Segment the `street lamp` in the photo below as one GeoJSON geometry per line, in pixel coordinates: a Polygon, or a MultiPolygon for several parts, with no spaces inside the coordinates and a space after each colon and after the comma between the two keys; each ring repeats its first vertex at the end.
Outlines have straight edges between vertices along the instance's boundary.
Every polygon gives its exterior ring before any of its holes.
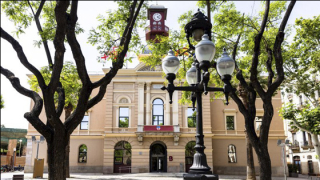
{"type": "Polygon", "coordinates": [[[226,104],[228,104],[228,93],[232,91],[233,89],[230,84],[231,76],[235,66],[234,60],[229,57],[225,49],[222,57],[218,60],[217,65],[217,70],[222,79],[224,83],[224,88],[207,87],[209,79],[209,74],[208,70],[210,66],[210,62],[214,56],[215,50],[214,46],[212,42],[208,40],[208,35],[204,34],[201,41],[195,47],[196,57],[194,60],[193,66],[187,71],[186,76],[187,81],[190,86],[176,87],[173,82],[176,77],[176,74],[179,68],[179,59],[173,55],[172,49],[169,51],[168,56],[163,59],[162,64],[164,70],[166,74],[166,77],[169,83],[167,87],[163,87],[160,89],[168,91],[171,105],[172,101],[172,95],[175,90],[182,91],[191,91],[192,95],[191,97],[193,104],[193,110],[196,101],[197,104],[196,109],[197,113],[196,118],[196,144],[195,148],[196,152],[194,156],[193,164],[190,168],[189,174],[184,174],[184,179],[188,180],[191,179],[201,179],[204,175],[208,180],[210,179],[214,180],[218,179],[218,175],[213,175],[211,169],[207,164],[206,156],[204,152],[205,147],[203,138],[202,105],[202,93],[206,94],[210,91],[211,92],[220,91],[226,93],[226,104]],[[201,71],[203,72],[201,76],[201,71]]]}
{"type": "Polygon", "coordinates": [[[186,36],[190,49],[195,51],[194,63],[193,63],[191,68],[187,71],[186,76],[187,81],[190,86],[179,87],[175,87],[173,82],[176,77],[180,64],[178,58],[174,56],[174,55],[171,49],[168,54],[163,60],[162,65],[163,69],[166,74],[166,78],[169,82],[167,87],[163,87],[160,89],[168,91],[171,105],[172,101],[172,95],[174,91],[191,91],[192,93],[191,98],[193,106],[193,111],[195,108],[195,101],[197,104],[196,113],[196,141],[194,159],[193,164],[190,168],[189,173],[184,175],[184,180],[199,179],[218,180],[218,175],[213,175],[211,169],[208,165],[204,151],[205,147],[203,137],[202,102],[202,93],[206,94],[209,92],[219,91],[224,92],[226,99],[226,103],[228,106],[228,94],[234,90],[230,84],[231,76],[235,67],[235,61],[229,57],[225,48],[221,58],[217,62],[216,68],[224,84],[223,88],[208,87],[208,83],[210,78],[210,74],[207,70],[211,67],[210,63],[213,59],[215,54],[215,46],[211,39],[211,31],[212,25],[204,14],[199,10],[194,15],[190,22],[186,24],[185,28],[186,36]],[[195,41],[201,41],[195,46],[193,46],[190,41],[190,37],[193,37],[195,41]]]}
{"type": "Polygon", "coordinates": [[[207,17],[198,9],[198,12],[194,14],[190,22],[186,24],[185,28],[186,37],[189,44],[189,47],[194,50],[195,48],[190,42],[190,37],[193,37],[196,42],[201,41],[201,36],[202,38],[203,34],[207,33],[209,37],[209,40],[211,40],[211,31],[212,25],[209,21],[207,17]]]}
{"type": "Polygon", "coordinates": [[[20,141],[19,152],[19,157],[21,157],[21,144],[22,140],[20,138],[19,143],[20,141]]]}

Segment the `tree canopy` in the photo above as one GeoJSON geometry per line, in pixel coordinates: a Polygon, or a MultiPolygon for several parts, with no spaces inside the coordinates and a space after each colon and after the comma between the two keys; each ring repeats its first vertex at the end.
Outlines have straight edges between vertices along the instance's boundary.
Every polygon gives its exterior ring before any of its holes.
{"type": "MultiPolygon", "coordinates": [[[[80,91],[82,87],[81,81],[78,75],[76,67],[72,62],[68,61],[63,65],[63,66],[60,77],[60,81],[65,92],[65,107],[67,107],[70,105],[74,108],[76,108],[79,97],[80,91]]],[[[52,72],[52,70],[47,66],[45,66],[40,69],[40,72],[44,78],[46,84],[49,84],[51,78],[52,72]]],[[[29,80],[28,82],[32,90],[36,92],[39,92],[40,88],[37,80],[35,76],[32,76],[29,80]]],[[[58,93],[55,93],[55,102],[57,105],[59,96],[58,93]]]]}

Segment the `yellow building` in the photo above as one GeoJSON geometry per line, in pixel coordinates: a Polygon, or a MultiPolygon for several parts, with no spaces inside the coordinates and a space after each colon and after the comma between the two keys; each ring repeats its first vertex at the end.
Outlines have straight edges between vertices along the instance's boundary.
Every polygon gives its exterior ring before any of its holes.
{"type": "MultiPolygon", "coordinates": [[[[173,103],[169,105],[169,96],[167,92],[160,89],[166,79],[162,77],[162,67],[151,68],[140,62],[135,68],[119,70],[117,75],[107,87],[107,92],[101,102],[88,111],[81,124],[71,135],[70,150],[70,172],[77,172],[104,173],[106,174],[130,172],[134,173],[153,172],[187,172],[193,160],[195,134],[195,129],[193,121],[192,111],[189,105],[182,105],[178,103],[182,93],[177,91],[173,95],[173,103]]],[[[203,96],[203,125],[205,148],[208,164],[215,174],[229,174],[246,175],[246,143],[244,131],[244,117],[239,111],[236,104],[231,100],[228,106],[224,105],[222,99],[209,100],[213,93],[203,96]]],[[[271,157],[273,176],[283,176],[283,166],[281,158],[281,148],[277,146],[277,140],[285,138],[283,121],[277,113],[281,106],[280,93],[273,98],[274,116],[271,125],[269,137],[269,153],[271,157]]],[[[28,139],[25,172],[33,172],[33,160],[36,156],[37,145],[32,142],[31,137],[36,135],[39,140],[39,133],[29,124],[27,136],[28,139]]],[[[256,102],[257,106],[257,116],[256,128],[259,128],[259,117],[263,115],[262,101],[258,98],[256,102]]],[[[39,146],[39,158],[45,158],[45,170],[47,167],[46,142],[39,146]]],[[[95,81],[103,77],[103,74],[90,74],[91,81],[95,81]]],[[[45,115],[43,110],[40,119],[45,120],[45,115]]],[[[255,164],[258,168],[258,161],[255,155],[255,164]]],[[[110,69],[103,69],[105,73],[110,69]]]]}

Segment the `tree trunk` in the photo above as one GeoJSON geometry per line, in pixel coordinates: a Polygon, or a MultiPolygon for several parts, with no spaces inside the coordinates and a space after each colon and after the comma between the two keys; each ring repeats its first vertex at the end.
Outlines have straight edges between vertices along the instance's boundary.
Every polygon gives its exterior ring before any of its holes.
{"type": "Polygon", "coordinates": [[[312,142],[315,150],[315,152],[318,156],[318,162],[319,174],[320,172],[320,144],[319,139],[317,134],[311,134],[312,138],[312,142]]]}
{"type": "Polygon", "coordinates": [[[48,155],[48,179],[51,180],[66,180],[65,165],[65,149],[67,144],[66,139],[66,135],[65,137],[64,133],[58,132],[54,132],[56,133],[52,136],[52,140],[51,142],[47,142],[47,146],[48,150],[47,149],[48,155]]]}
{"type": "MultiPolygon", "coordinates": [[[[70,152],[70,136],[68,136],[68,140],[65,150],[65,158],[64,163],[65,161],[65,166],[66,178],[70,178],[69,162],[70,158],[69,156],[70,152]]],[[[65,119],[66,119],[70,116],[72,111],[73,111],[73,106],[70,102],[67,107],[66,105],[65,109],[64,107],[65,113],[65,119]]]]}
{"type": "MultiPolygon", "coordinates": [[[[245,128],[245,132],[246,136],[245,135],[246,140],[247,156],[247,180],[256,180],[256,175],[255,171],[254,164],[253,152],[252,145],[248,137],[245,128]]],[[[243,99],[243,103],[246,108],[248,109],[248,96],[247,92],[243,87],[241,84],[239,84],[238,89],[240,93],[240,97],[243,99]]]]}
{"type": "Polygon", "coordinates": [[[264,145],[259,147],[259,153],[257,153],[257,149],[256,152],[258,156],[258,159],[260,167],[260,180],[270,180],[272,179],[271,162],[270,157],[268,151],[267,145],[264,145]]]}
{"type": "Polygon", "coordinates": [[[70,178],[69,162],[70,158],[69,156],[70,152],[70,138],[69,136],[68,140],[65,150],[65,161],[64,159],[65,163],[65,168],[66,178],[70,178]]]}
{"type": "Polygon", "coordinates": [[[246,139],[247,155],[247,180],[256,180],[256,176],[254,164],[253,151],[252,145],[249,140],[247,135],[246,134],[246,139]]]}

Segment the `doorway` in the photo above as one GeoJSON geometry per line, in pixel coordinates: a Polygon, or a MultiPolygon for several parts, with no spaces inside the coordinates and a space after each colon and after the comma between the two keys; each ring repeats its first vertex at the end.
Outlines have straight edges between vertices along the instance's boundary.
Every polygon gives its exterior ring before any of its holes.
{"type": "Polygon", "coordinates": [[[308,175],[310,175],[314,174],[313,164],[312,160],[309,160],[308,163],[308,175]]]}
{"type": "Polygon", "coordinates": [[[154,142],[150,147],[150,172],[167,172],[167,153],[166,146],[161,142],[154,142]]]}
{"type": "Polygon", "coordinates": [[[301,174],[301,167],[300,156],[295,156],[293,157],[294,163],[294,164],[296,167],[299,174],[301,174]]]}

